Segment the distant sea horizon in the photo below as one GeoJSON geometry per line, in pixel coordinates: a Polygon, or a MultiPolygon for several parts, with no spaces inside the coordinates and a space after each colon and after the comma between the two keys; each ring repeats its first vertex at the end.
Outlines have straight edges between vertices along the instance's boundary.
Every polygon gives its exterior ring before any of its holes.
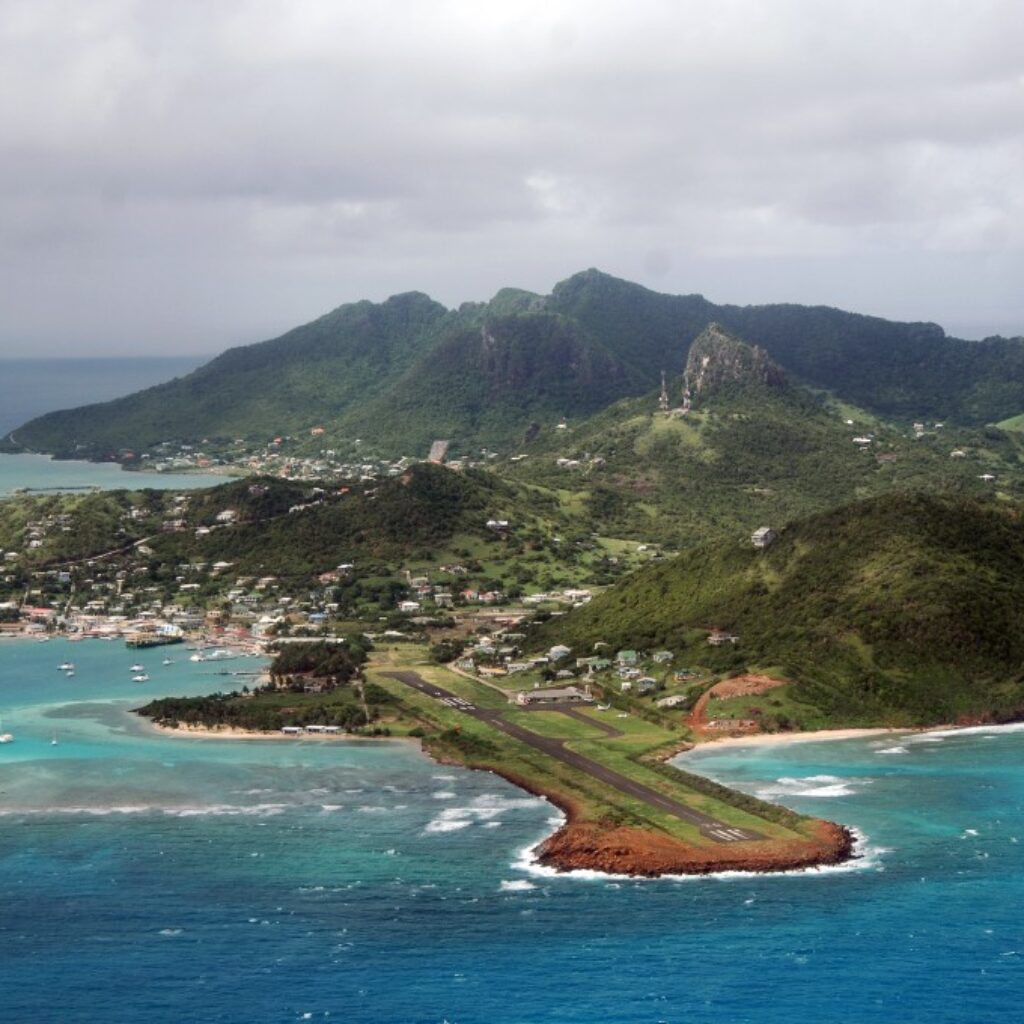
{"type": "Polygon", "coordinates": [[[0,435],[4,435],[31,419],[49,412],[110,400],[182,376],[209,360],[213,355],[185,356],[129,356],[58,358],[11,358],[0,356],[0,435]]]}

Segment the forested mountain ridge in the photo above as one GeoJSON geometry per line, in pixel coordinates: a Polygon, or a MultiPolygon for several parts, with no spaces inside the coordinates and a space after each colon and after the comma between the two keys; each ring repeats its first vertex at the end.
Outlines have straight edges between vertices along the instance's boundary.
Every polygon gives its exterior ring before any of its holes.
{"type": "Polygon", "coordinates": [[[436,436],[450,437],[463,452],[479,444],[513,448],[532,424],[588,415],[616,400],[640,395],[657,386],[662,370],[678,377],[694,339],[713,321],[762,349],[798,381],[826,390],[874,412],[898,419],[925,417],[976,424],[1002,420],[1024,411],[1024,342],[1019,338],[970,342],[947,337],[934,323],[899,323],[823,307],[717,305],[698,295],[668,296],[590,269],[558,284],[548,297],[504,288],[488,303],[467,303],[451,311],[418,292],[405,293],[381,303],[353,302],[271,341],[232,349],[185,377],[112,402],[49,414],[20,427],[8,447],[106,458],[125,448],[145,448],[165,440],[194,441],[206,437],[263,439],[281,433],[302,433],[323,425],[323,443],[365,435],[392,454],[410,454],[436,436]]]}

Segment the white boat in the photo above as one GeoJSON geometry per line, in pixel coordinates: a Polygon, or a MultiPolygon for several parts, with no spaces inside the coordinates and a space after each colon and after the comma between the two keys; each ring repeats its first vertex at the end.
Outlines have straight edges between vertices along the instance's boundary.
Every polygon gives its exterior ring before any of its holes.
{"type": "Polygon", "coordinates": [[[201,654],[192,654],[189,660],[193,662],[202,662],[206,660],[201,654]]]}
{"type": "Polygon", "coordinates": [[[2,731],[2,719],[0,719],[0,744],[13,743],[14,737],[12,733],[2,731]]]}
{"type": "Polygon", "coordinates": [[[56,732],[54,732],[51,739],[51,745],[57,745],[58,743],[57,736],[56,732]]]}
{"type": "Polygon", "coordinates": [[[75,672],[74,668],[69,670],[64,673],[66,677],[70,678],[75,676],[75,672]]]}
{"type": "Polygon", "coordinates": [[[58,670],[63,671],[73,671],[75,667],[73,663],[66,661],[58,665],[58,670]]]}
{"type": "Polygon", "coordinates": [[[142,672],[145,670],[143,665],[139,664],[133,664],[130,668],[130,672],[142,672]]]}
{"type": "Polygon", "coordinates": [[[174,660],[169,658],[165,658],[162,662],[163,665],[166,666],[174,664],[174,660]]]}
{"type": "Polygon", "coordinates": [[[149,680],[149,676],[144,673],[140,673],[142,674],[132,675],[132,682],[146,682],[149,680]]]}

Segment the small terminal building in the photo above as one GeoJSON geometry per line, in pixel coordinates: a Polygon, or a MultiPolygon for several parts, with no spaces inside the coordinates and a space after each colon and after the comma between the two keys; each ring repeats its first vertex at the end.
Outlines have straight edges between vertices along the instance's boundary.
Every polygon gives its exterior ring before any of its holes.
{"type": "Polygon", "coordinates": [[[519,692],[516,696],[516,703],[522,706],[532,706],[550,704],[579,703],[588,702],[594,699],[574,686],[562,687],[530,690],[519,692]]]}

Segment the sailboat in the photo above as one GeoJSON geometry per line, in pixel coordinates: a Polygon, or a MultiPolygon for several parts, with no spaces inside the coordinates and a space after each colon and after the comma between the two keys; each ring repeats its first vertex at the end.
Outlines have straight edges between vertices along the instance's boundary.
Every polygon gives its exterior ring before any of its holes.
{"type": "Polygon", "coordinates": [[[2,731],[2,719],[0,719],[0,744],[13,742],[14,737],[12,733],[2,731]]]}
{"type": "Polygon", "coordinates": [[[57,745],[58,741],[56,732],[55,731],[52,735],[51,741],[51,745],[57,745]]]}

